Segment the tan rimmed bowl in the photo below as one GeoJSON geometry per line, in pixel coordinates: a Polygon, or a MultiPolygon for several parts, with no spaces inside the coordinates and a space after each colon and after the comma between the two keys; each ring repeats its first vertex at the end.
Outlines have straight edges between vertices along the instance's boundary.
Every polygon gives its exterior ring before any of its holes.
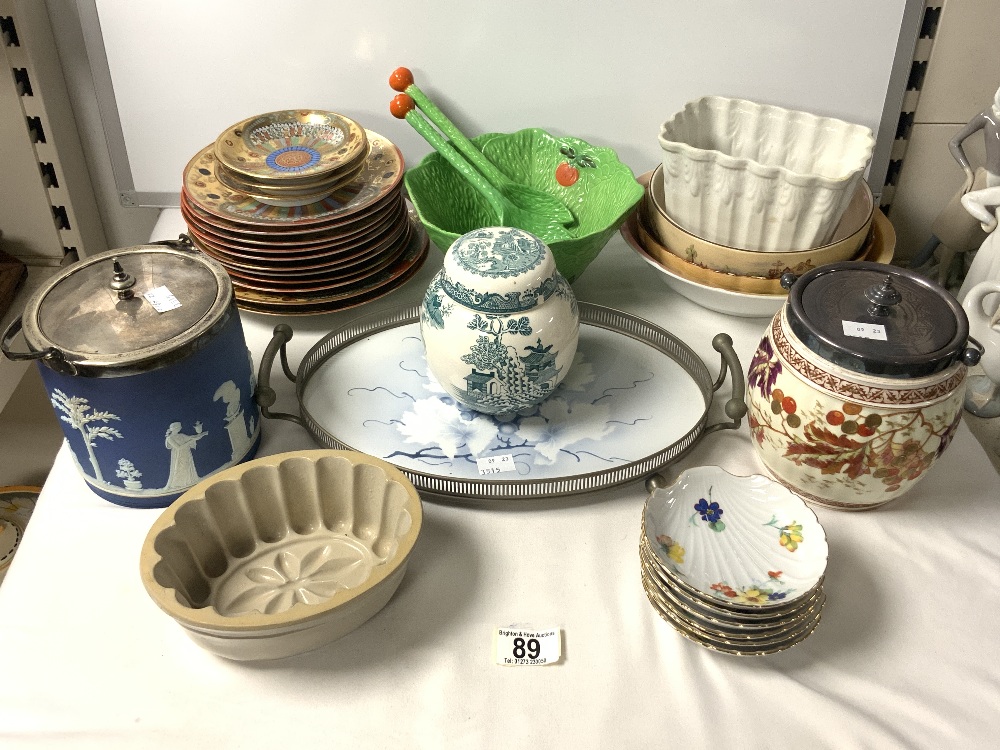
{"type": "MultiPolygon", "coordinates": [[[[786,294],[780,283],[780,275],[776,278],[747,276],[717,271],[685,260],[674,250],[660,243],[644,222],[644,216],[640,215],[637,227],[639,238],[646,252],[665,268],[690,281],[728,291],[765,295],[778,295],[786,294]]],[[[871,232],[866,241],[851,259],[879,262],[889,262],[883,258],[891,259],[895,244],[895,233],[889,221],[880,212],[876,212],[871,232]]],[[[799,275],[814,267],[810,265],[783,268],[780,273],[790,272],[799,275]]]]}
{"type": "MultiPolygon", "coordinates": [[[[756,294],[734,291],[691,280],[671,270],[657,260],[640,237],[639,216],[636,211],[627,218],[620,231],[627,244],[653,269],[671,290],[704,308],[724,314],[740,317],[754,317],[771,318],[787,300],[787,293],[783,288],[780,294],[756,294]]],[[[880,213],[874,225],[870,246],[864,259],[887,264],[891,262],[895,246],[895,232],[890,222],[880,213]]]]}
{"type": "Polygon", "coordinates": [[[196,643],[219,656],[239,660],[276,659],[318,648],[354,630],[382,609],[400,584],[423,521],[420,499],[411,482],[394,466],[364,454],[348,451],[314,450],[279,454],[247,462],[216,474],[194,486],[163,512],[148,533],[140,554],[140,578],[153,601],[184,628],[196,643]]]}
{"type": "Polygon", "coordinates": [[[865,181],[861,179],[829,242],[813,249],[790,251],[757,251],[738,248],[712,242],[685,230],[667,212],[664,198],[663,167],[659,164],[654,170],[639,177],[639,181],[646,187],[641,209],[649,228],[660,243],[685,260],[715,271],[743,276],[778,278],[787,271],[800,274],[820,265],[854,258],[868,237],[874,219],[875,205],[873,194],[865,181]]]}

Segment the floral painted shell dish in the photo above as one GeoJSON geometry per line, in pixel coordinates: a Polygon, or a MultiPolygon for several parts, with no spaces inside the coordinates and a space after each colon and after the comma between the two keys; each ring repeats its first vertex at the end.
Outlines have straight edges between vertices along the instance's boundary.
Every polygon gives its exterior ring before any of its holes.
{"type": "Polygon", "coordinates": [[[786,607],[799,598],[814,594],[825,573],[829,551],[825,532],[812,510],[798,496],[763,475],[735,476],[714,465],[687,469],[673,485],[650,494],[644,509],[643,528],[644,540],[655,556],[660,568],[685,590],[716,602],[749,609],[786,607]]]}

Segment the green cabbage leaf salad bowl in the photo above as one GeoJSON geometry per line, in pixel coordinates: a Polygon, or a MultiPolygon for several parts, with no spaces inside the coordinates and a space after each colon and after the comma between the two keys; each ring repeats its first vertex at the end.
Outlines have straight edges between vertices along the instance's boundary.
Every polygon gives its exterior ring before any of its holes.
{"type": "MultiPolygon", "coordinates": [[[[566,227],[569,238],[551,240],[541,237],[553,252],[559,272],[570,282],[576,280],[600,252],[642,198],[643,189],[628,166],[620,162],[614,150],[595,146],[576,138],[554,136],[544,130],[535,128],[509,133],[487,133],[471,140],[509,179],[544,191],[562,200],[576,218],[575,223],[566,227]]],[[[403,177],[411,201],[434,244],[444,251],[461,235],[479,228],[497,225],[497,217],[488,202],[437,152],[431,152],[403,177]]]]}

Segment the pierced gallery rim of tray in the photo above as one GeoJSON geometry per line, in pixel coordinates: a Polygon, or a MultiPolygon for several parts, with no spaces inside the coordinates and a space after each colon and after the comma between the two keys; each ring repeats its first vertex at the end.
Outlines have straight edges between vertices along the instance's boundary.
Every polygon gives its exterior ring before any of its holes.
{"type": "MultiPolygon", "coordinates": [[[[741,368],[730,346],[722,354],[723,368],[715,382],[701,359],[690,348],[662,328],[625,312],[580,302],[580,344],[572,369],[555,393],[537,407],[512,415],[493,417],[460,408],[428,374],[419,327],[419,308],[413,307],[366,316],[330,333],[306,353],[295,377],[299,415],[265,412],[267,416],[301,423],[321,446],[359,451],[382,458],[401,469],[418,489],[442,497],[466,500],[544,498],[600,489],[649,475],[684,454],[707,432],[737,426],[739,422],[705,426],[714,391],[722,385],[727,369],[734,372],[734,390],[742,400],[741,368]],[[477,458],[511,456],[513,471],[480,476],[477,458]]],[[[274,356],[292,334],[277,332],[260,367],[259,384],[267,390],[274,356]]]]}

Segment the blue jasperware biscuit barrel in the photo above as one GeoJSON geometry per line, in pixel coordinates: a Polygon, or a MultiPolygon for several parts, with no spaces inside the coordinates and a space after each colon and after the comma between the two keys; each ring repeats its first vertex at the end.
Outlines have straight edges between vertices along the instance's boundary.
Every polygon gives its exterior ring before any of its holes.
{"type": "Polygon", "coordinates": [[[260,440],[260,416],[254,397],[253,368],[228,275],[217,262],[173,242],[175,247],[148,245],[104,252],[67,267],[33,295],[21,316],[4,334],[3,351],[10,359],[35,359],[82,476],[94,492],[115,504],[140,508],[166,507],[188,488],[209,475],[253,457],[260,440]],[[29,352],[12,352],[9,348],[20,327],[29,352]]]}

